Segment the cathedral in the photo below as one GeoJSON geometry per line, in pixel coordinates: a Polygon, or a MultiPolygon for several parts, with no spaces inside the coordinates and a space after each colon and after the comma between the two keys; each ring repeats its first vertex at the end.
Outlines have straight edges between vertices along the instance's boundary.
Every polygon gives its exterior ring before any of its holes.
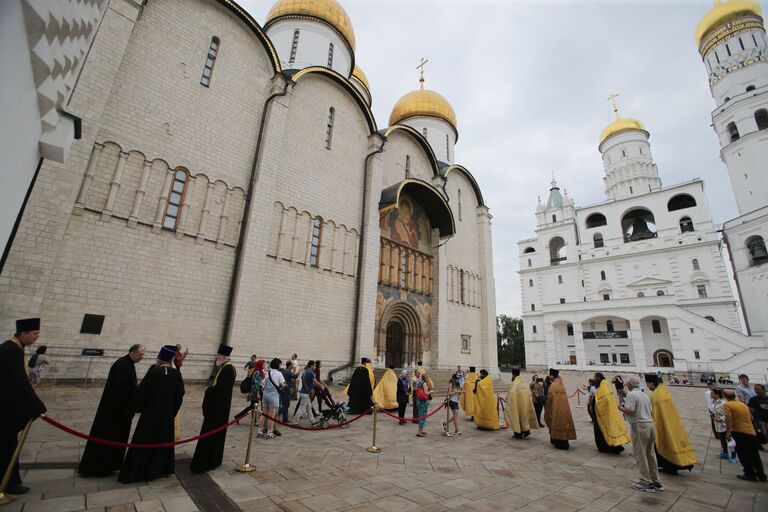
{"type": "MultiPolygon", "coordinates": [[[[425,87],[424,77],[393,106],[386,127],[380,127],[370,110],[375,91],[355,59],[355,36],[351,20],[337,0],[277,0],[261,24],[232,0],[87,0],[66,9],[29,0],[16,0],[26,28],[42,136],[19,175],[29,176],[18,197],[29,191],[8,239],[0,276],[0,316],[7,331],[17,317],[42,316],[44,342],[56,356],[55,377],[83,377],[82,348],[98,348],[115,357],[137,342],[151,349],[178,342],[190,351],[184,377],[205,378],[219,342],[233,346],[236,359],[282,357],[297,351],[301,360],[320,359],[330,372],[344,371],[363,356],[378,365],[411,366],[421,360],[428,369],[471,364],[497,373],[495,303],[490,212],[472,172],[454,160],[460,122],[445,97],[425,87]],[[35,43],[43,32],[53,44],[45,52],[35,43]]],[[[104,375],[113,357],[94,360],[91,376],[104,375]]]]}
{"type": "Polygon", "coordinates": [[[718,1],[700,22],[694,34],[716,104],[713,121],[741,216],[725,223],[722,237],[710,214],[702,180],[663,186],[651,152],[650,133],[640,120],[621,117],[612,94],[615,120],[600,133],[598,149],[603,158],[605,201],[581,208],[558,187],[553,177],[546,204],[540,200],[536,212],[536,237],[518,242],[525,337],[526,360],[529,366],[551,366],[577,370],[668,371],[689,372],[697,379],[702,375],[745,373],[762,377],[768,364],[768,264],[765,242],[768,234],[768,42],[759,4],[753,0],[718,1]],[[720,243],[727,244],[737,290],[732,289],[720,243]]]}

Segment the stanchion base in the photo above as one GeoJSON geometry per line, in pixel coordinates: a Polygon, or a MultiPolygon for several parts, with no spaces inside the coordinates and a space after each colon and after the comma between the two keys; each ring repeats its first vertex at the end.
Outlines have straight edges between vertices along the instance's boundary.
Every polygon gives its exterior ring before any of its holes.
{"type": "Polygon", "coordinates": [[[444,437],[454,437],[454,434],[446,431],[441,434],[443,438],[444,437]]]}
{"type": "Polygon", "coordinates": [[[578,405],[575,407],[579,408],[582,408],[582,405],[578,405]]]}
{"type": "Polygon", "coordinates": [[[14,496],[6,493],[0,493],[0,506],[12,503],[18,499],[14,496]]]}
{"type": "Polygon", "coordinates": [[[252,472],[258,469],[254,466],[249,464],[242,464],[244,465],[237,466],[234,471],[243,472],[252,472]]]}
{"type": "Polygon", "coordinates": [[[372,447],[366,448],[367,453],[368,452],[373,453],[380,453],[382,449],[375,446],[370,446],[372,447]]]}

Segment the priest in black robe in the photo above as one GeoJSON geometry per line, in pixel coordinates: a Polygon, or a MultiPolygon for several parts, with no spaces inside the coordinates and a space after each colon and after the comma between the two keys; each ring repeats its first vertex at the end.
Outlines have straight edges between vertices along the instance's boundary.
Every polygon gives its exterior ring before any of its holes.
{"type": "Polygon", "coordinates": [[[349,398],[348,408],[350,414],[360,414],[370,409],[373,405],[371,398],[373,392],[369,370],[364,364],[371,361],[366,358],[362,358],[361,365],[354,371],[347,390],[347,394],[349,398]]]}
{"type": "MultiPolygon", "coordinates": [[[[128,441],[136,404],[137,378],[135,365],[143,359],[144,347],[136,343],[129,349],[129,353],[115,361],[111,366],[89,436],[124,443],[128,441]]],[[[91,477],[106,476],[120,469],[125,455],[126,448],[103,445],[88,440],[78,470],[81,475],[91,477]]]]}
{"type": "MultiPolygon", "coordinates": [[[[156,362],[147,372],[139,387],[137,395],[137,410],[141,413],[131,443],[142,444],[151,444],[174,442],[174,419],[182,403],[184,394],[184,383],[180,372],[170,364],[176,352],[175,346],[167,345],[161,349],[156,362]]],[[[174,446],[163,448],[129,448],[117,479],[124,483],[155,480],[174,473],[174,446]]]]}
{"type": "MultiPolygon", "coordinates": [[[[4,473],[10,462],[17,445],[19,432],[23,430],[28,422],[46,411],[46,407],[38,397],[30,383],[25,363],[24,347],[35,343],[40,335],[40,318],[30,318],[16,321],[16,331],[13,337],[0,345],[0,416],[0,472],[4,473]]],[[[12,471],[6,489],[7,494],[23,494],[29,491],[29,487],[23,486],[19,471],[18,459],[12,471]]]]}
{"type": "MultiPolygon", "coordinates": [[[[229,416],[232,395],[236,377],[236,371],[230,360],[232,346],[220,345],[216,358],[216,365],[220,367],[210,386],[206,388],[202,406],[204,419],[201,431],[201,435],[227,423],[229,416]]],[[[227,431],[225,429],[215,434],[198,441],[191,464],[192,472],[203,472],[217,468],[222,464],[227,431]]]]}

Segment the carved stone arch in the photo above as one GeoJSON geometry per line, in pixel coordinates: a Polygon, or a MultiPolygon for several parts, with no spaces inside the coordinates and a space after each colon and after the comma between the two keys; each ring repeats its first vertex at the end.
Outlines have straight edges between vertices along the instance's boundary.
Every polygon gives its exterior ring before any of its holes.
{"type": "Polygon", "coordinates": [[[379,320],[379,328],[377,334],[377,352],[378,358],[388,364],[388,354],[390,359],[396,356],[396,352],[400,349],[402,366],[410,366],[422,358],[423,351],[430,348],[422,346],[423,335],[428,329],[419,311],[406,301],[396,300],[387,306],[383,311],[379,320]],[[387,334],[388,328],[393,321],[397,323],[403,328],[403,345],[401,349],[391,346],[387,348],[387,334]]]}

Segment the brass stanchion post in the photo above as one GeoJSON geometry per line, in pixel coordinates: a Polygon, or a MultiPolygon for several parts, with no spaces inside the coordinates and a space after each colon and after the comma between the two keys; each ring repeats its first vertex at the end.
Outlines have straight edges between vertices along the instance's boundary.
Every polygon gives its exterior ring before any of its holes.
{"type": "Polygon", "coordinates": [[[449,432],[449,412],[450,408],[448,405],[450,398],[448,398],[445,403],[446,409],[446,420],[444,426],[444,431],[442,435],[444,437],[454,437],[452,436],[454,435],[449,432]]]}
{"type": "Polygon", "coordinates": [[[577,387],[577,408],[581,408],[582,407],[580,398],[581,394],[580,390],[577,387]]]}
{"type": "Polygon", "coordinates": [[[21,451],[24,444],[34,418],[29,420],[22,432],[8,466],[0,483],[0,506],[11,503],[16,500],[15,496],[7,494],[5,491],[8,484],[15,465],[17,462],[21,451]]]}
{"type": "Polygon", "coordinates": [[[372,441],[372,445],[365,450],[371,453],[377,453],[382,452],[380,448],[376,446],[376,442],[377,420],[377,408],[374,404],[373,411],[373,428],[372,441]]]}
{"type": "Polygon", "coordinates": [[[253,438],[253,434],[256,426],[256,419],[259,412],[259,405],[254,403],[254,407],[252,411],[251,422],[249,434],[248,442],[244,464],[236,467],[235,470],[239,472],[252,472],[256,470],[256,467],[250,464],[250,457],[253,438]]]}

